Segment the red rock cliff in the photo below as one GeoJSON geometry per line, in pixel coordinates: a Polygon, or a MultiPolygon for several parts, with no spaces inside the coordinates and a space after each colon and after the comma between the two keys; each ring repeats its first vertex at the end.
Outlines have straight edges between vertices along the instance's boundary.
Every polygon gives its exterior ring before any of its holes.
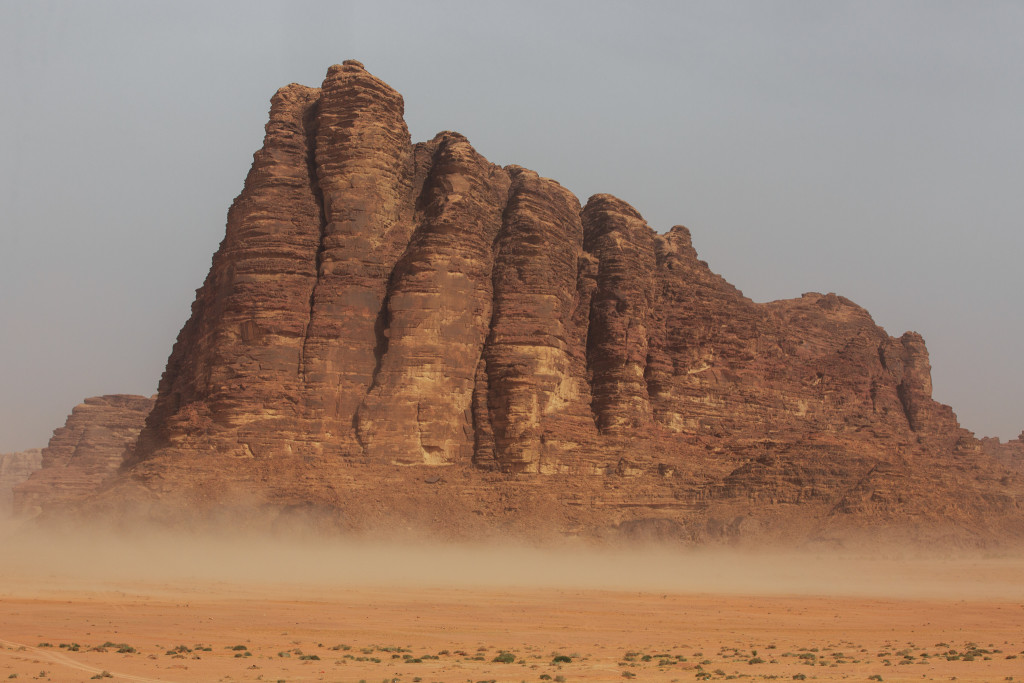
{"type": "MultiPolygon", "coordinates": [[[[544,508],[558,528],[592,528],[667,517],[694,538],[743,527],[714,515],[790,514],[789,505],[815,505],[819,528],[848,518],[943,517],[932,503],[956,489],[978,493],[955,513],[961,521],[994,511],[1014,521],[1021,515],[1019,479],[997,480],[998,468],[947,407],[932,400],[928,352],[916,332],[893,339],[861,308],[841,296],[811,293],[792,300],[755,304],[699,260],[684,227],[659,236],[627,202],[596,194],[585,205],[557,183],[518,166],[495,167],[457,133],[443,132],[427,143],[410,143],[400,95],[353,60],[330,68],[321,89],[289,85],[273,96],[265,141],[228,216],[227,233],[172,352],[127,479],[150,490],[171,491],[165,471],[178,470],[180,487],[229,479],[273,502],[317,502],[359,519],[370,501],[421,521],[434,513],[407,511],[420,494],[406,490],[397,465],[445,466],[446,478],[468,477],[447,504],[474,507],[484,519],[502,515],[518,524],[544,508]]],[[[209,503],[229,495],[216,486],[199,496],[209,503]]]]}

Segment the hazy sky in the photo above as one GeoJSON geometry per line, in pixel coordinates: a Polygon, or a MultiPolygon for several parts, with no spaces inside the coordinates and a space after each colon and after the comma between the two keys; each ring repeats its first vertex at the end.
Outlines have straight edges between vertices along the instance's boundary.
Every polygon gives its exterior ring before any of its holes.
{"type": "Polygon", "coordinates": [[[658,231],[687,224],[701,258],[757,302],[833,290],[866,307],[889,333],[922,332],[931,353],[935,398],[954,407],[963,425],[979,434],[1013,438],[1024,428],[1024,306],[1024,225],[1024,3],[1018,1],[690,2],[58,2],[0,0],[0,343],[0,452],[41,446],[81,398],[106,393],[154,393],[168,354],[224,231],[226,213],[262,140],[271,95],[289,81],[318,86],[330,65],[353,57],[405,95],[408,125],[417,142],[445,129],[460,131],[495,164],[517,163],[556,179],[582,198],[607,191],[632,203],[658,231]]]}

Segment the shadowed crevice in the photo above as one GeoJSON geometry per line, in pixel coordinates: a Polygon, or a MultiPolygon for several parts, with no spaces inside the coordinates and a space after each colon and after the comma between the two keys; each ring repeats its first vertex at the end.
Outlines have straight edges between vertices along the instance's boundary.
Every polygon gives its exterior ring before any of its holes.
{"type": "Polygon", "coordinates": [[[306,381],[306,349],[313,320],[313,311],[318,287],[320,283],[321,269],[325,247],[326,223],[323,194],[316,174],[316,138],[318,130],[318,118],[320,107],[320,99],[310,106],[303,119],[303,126],[306,142],[306,153],[307,175],[310,190],[314,196],[317,213],[317,222],[319,230],[319,236],[318,245],[315,257],[315,267],[316,279],[310,291],[308,302],[308,312],[304,335],[300,351],[299,366],[299,373],[301,380],[306,381]]]}

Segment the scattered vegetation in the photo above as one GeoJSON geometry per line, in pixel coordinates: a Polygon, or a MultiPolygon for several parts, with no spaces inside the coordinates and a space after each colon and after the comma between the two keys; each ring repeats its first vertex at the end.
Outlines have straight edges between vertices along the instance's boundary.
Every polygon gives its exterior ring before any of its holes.
{"type": "MultiPolygon", "coordinates": [[[[753,679],[806,681],[821,677],[815,673],[818,667],[840,668],[849,665],[899,667],[901,677],[929,671],[928,664],[942,662],[978,662],[996,659],[1019,659],[1024,653],[1003,645],[1009,654],[993,644],[939,642],[932,646],[919,646],[911,642],[887,641],[880,647],[869,649],[855,642],[841,640],[802,647],[793,646],[791,651],[781,652],[776,643],[738,643],[706,651],[685,645],[623,651],[617,661],[621,678],[642,680],[655,672],[673,681],[753,679]],[[749,670],[740,667],[757,665],[764,668],[749,670]],[[779,664],[788,667],[772,671],[771,666],[779,664]]],[[[557,674],[564,665],[584,666],[595,654],[567,651],[544,651],[534,646],[507,649],[491,646],[416,652],[409,646],[391,645],[308,644],[294,639],[291,648],[276,653],[277,658],[293,658],[305,662],[318,662],[325,658],[332,659],[335,665],[354,663],[418,665],[443,659],[459,667],[459,661],[516,665],[535,670],[534,680],[564,683],[567,677],[557,674]],[[300,646],[319,649],[320,654],[304,653],[300,646]]],[[[137,653],[136,648],[126,643],[107,642],[95,647],[74,642],[40,643],[39,648],[57,647],[66,652],[114,650],[123,654],[137,653]]],[[[212,646],[198,643],[191,647],[182,644],[166,649],[158,645],[157,653],[174,658],[199,658],[198,653],[214,651],[212,646]]],[[[224,645],[225,653],[238,658],[253,658],[259,655],[246,645],[224,645]]],[[[421,676],[383,679],[387,681],[433,681],[432,674],[421,676]]],[[[860,673],[861,680],[883,681],[882,674],[860,673]]],[[[107,671],[92,677],[98,679],[111,677],[107,671]]],[[[857,673],[847,672],[842,677],[857,677],[857,673]]],[[[467,683],[482,683],[467,678],[467,683]]]]}

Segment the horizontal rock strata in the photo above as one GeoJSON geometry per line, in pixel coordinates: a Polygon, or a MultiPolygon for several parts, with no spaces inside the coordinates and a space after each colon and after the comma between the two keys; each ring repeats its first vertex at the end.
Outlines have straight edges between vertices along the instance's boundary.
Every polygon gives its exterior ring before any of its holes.
{"type": "Polygon", "coordinates": [[[135,443],[147,416],[154,404],[154,398],[131,395],[106,395],[89,398],[74,408],[63,426],[55,430],[47,446],[40,453],[41,466],[24,481],[13,488],[13,511],[20,515],[31,515],[45,508],[61,506],[77,501],[97,492],[101,486],[115,476],[135,443]]]}

